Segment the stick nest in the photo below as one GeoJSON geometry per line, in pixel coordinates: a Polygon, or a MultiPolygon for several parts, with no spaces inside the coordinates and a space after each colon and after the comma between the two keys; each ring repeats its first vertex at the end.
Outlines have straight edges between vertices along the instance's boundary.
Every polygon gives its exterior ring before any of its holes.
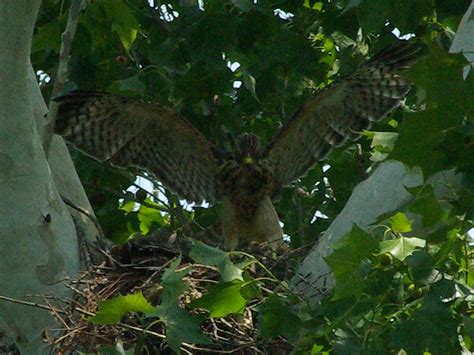
{"type": "MultiPolygon", "coordinates": [[[[134,348],[137,354],[146,353],[173,354],[165,341],[166,329],[156,318],[146,318],[139,314],[130,313],[123,317],[120,323],[113,325],[97,325],[86,319],[97,313],[99,301],[140,291],[153,306],[159,305],[162,288],[161,278],[167,267],[181,254],[176,247],[149,245],[143,247],[130,243],[103,253],[106,261],[88,267],[77,279],[68,281],[68,287],[74,291],[74,295],[70,300],[61,300],[62,307],[51,307],[52,312],[59,321],[61,332],[60,336],[49,340],[59,353],[71,353],[75,351],[96,352],[100,349],[106,347],[129,349],[134,348]]],[[[185,354],[229,353],[236,354],[287,354],[294,348],[285,338],[263,339],[257,329],[258,321],[258,313],[255,308],[263,300],[256,300],[249,303],[243,313],[222,318],[207,318],[201,325],[201,330],[210,340],[212,344],[202,345],[183,343],[180,351],[185,354]]],[[[181,296],[180,307],[186,309],[192,314],[207,314],[205,310],[188,309],[187,305],[193,300],[202,296],[211,284],[219,282],[220,275],[214,268],[203,265],[193,264],[191,259],[184,256],[180,267],[191,267],[190,272],[183,279],[187,286],[187,291],[181,296]]],[[[281,280],[288,280],[294,268],[295,259],[287,254],[276,258],[267,249],[259,247],[251,251],[281,280]]],[[[263,294],[278,292],[278,284],[266,283],[262,288],[263,294]]],[[[255,278],[269,276],[257,267],[246,270],[255,278]]]]}

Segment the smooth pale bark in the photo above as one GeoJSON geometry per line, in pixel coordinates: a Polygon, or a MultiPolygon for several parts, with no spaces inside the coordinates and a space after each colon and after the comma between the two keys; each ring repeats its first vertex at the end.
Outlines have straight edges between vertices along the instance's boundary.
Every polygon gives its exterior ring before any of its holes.
{"type": "Polygon", "coordinates": [[[353,223],[364,229],[375,222],[378,216],[395,211],[413,198],[404,187],[416,187],[423,183],[423,177],[420,169],[410,170],[400,162],[394,161],[388,161],[379,165],[368,179],[357,185],[343,210],[319,239],[318,242],[300,266],[298,273],[292,281],[295,290],[316,302],[334,286],[334,280],[330,270],[324,259],[333,252],[332,245],[341,240],[351,231],[353,223]]]}
{"type": "MultiPolygon", "coordinates": [[[[67,276],[75,276],[79,267],[79,254],[75,228],[69,212],[60,197],[45,156],[35,122],[34,112],[38,113],[38,108],[33,107],[34,95],[31,79],[31,66],[29,58],[34,24],[41,1],[37,0],[0,1],[0,89],[0,261],[0,295],[20,300],[44,303],[41,299],[31,297],[27,295],[50,294],[63,298],[69,295],[69,290],[59,281],[67,276]]],[[[53,316],[44,310],[0,300],[0,330],[15,341],[22,354],[46,353],[48,345],[42,341],[42,330],[58,327],[53,316]]]]}
{"type": "MultiPolygon", "coordinates": [[[[53,135],[49,148],[48,160],[50,169],[57,188],[61,196],[74,203],[74,205],[86,211],[91,215],[95,215],[87,197],[72,160],[64,140],[59,135],[53,135]]],[[[37,124],[37,129],[44,142],[45,136],[42,131],[45,127],[47,107],[40,90],[34,70],[31,67],[30,74],[30,79],[34,118],[37,124]]],[[[80,241],[89,245],[96,243],[99,233],[94,224],[87,216],[75,209],[69,208],[75,224],[80,241]]]]}
{"type": "MultiPolygon", "coordinates": [[[[467,60],[474,63],[474,0],[467,10],[462,19],[459,26],[450,49],[450,53],[463,53],[467,60]]],[[[465,76],[474,68],[474,64],[471,64],[471,68],[467,67],[465,71],[465,76]]]]}

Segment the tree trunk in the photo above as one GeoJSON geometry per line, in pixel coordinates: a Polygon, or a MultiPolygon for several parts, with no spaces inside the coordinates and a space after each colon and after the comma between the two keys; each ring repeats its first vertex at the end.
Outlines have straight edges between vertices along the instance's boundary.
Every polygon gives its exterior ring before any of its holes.
{"type": "Polygon", "coordinates": [[[319,301],[334,286],[334,280],[330,270],[324,258],[333,252],[332,245],[341,240],[351,231],[353,223],[364,229],[375,222],[378,216],[395,211],[409,201],[413,197],[404,187],[414,187],[423,184],[423,177],[420,169],[410,170],[400,162],[394,161],[388,161],[378,166],[370,177],[356,186],[344,208],[320,238],[317,244],[305,259],[301,265],[297,275],[292,282],[296,290],[315,302],[319,301]]]}
{"type": "MultiPolygon", "coordinates": [[[[35,20],[41,1],[37,0],[0,1],[0,109],[0,255],[0,296],[22,301],[45,303],[42,299],[33,298],[29,295],[53,295],[58,298],[66,298],[71,292],[59,281],[68,276],[73,277],[77,274],[80,265],[79,250],[76,229],[70,214],[58,191],[67,191],[81,201],[85,209],[89,208],[82,189],[61,140],[56,139],[51,147],[51,168],[46,158],[35,121],[43,118],[45,106],[31,68],[30,51],[35,20]]],[[[49,345],[41,340],[45,330],[58,327],[54,317],[45,310],[0,299],[0,330],[15,342],[22,354],[45,353],[49,345]]],[[[89,228],[84,234],[86,241],[95,233],[89,228]]]]}

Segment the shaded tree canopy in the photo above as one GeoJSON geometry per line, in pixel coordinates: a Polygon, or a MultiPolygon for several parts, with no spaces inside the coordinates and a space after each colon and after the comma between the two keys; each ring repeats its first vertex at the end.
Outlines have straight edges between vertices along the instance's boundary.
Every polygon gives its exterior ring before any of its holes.
{"type": "MultiPolygon", "coordinates": [[[[463,55],[448,53],[455,34],[463,44],[456,51],[472,49],[473,33],[455,33],[471,1],[463,0],[378,1],[374,0],[322,1],[242,0],[189,2],[175,1],[89,0],[80,16],[72,47],[66,92],[76,89],[98,90],[151,101],[173,108],[210,140],[230,151],[234,137],[245,132],[254,132],[267,144],[280,126],[316,92],[358,68],[386,46],[410,38],[423,48],[423,58],[402,74],[414,84],[402,107],[363,134],[360,140],[340,146],[302,178],[283,190],[276,207],[292,250],[314,244],[342,210],[356,185],[367,178],[382,161],[393,159],[422,172],[423,183],[407,190],[413,198],[399,210],[380,216],[377,225],[365,231],[357,226],[326,260],[334,274],[336,285],[316,306],[282,286],[268,293],[242,264],[234,265],[227,254],[197,243],[190,252],[192,261],[216,266],[222,278],[188,308],[203,308],[216,318],[242,312],[248,305],[258,320],[256,340],[284,337],[295,353],[377,353],[404,350],[409,353],[453,353],[470,347],[473,335],[471,252],[467,231],[472,227],[474,198],[474,83],[472,69],[463,55]],[[436,178],[449,172],[451,178],[440,184],[436,178]]],[[[220,205],[186,205],[140,169],[123,170],[96,161],[71,148],[76,167],[106,237],[119,245],[139,236],[194,237],[215,226],[220,205]],[[153,182],[137,182],[138,175],[153,182]]],[[[123,299],[115,299],[111,313],[137,311],[157,315],[167,328],[167,343],[176,351],[182,342],[207,343],[199,329],[199,321],[176,305],[185,288],[182,278],[186,275],[175,261],[162,277],[164,291],[158,308],[150,311],[145,299],[139,308],[130,308],[123,299]],[[176,322],[196,326],[188,329],[172,328],[176,322]]],[[[63,28],[67,20],[67,1],[45,0],[39,12],[32,50],[32,64],[38,72],[44,97],[50,99],[63,28]]],[[[289,270],[298,266],[305,253],[287,255],[289,270]]],[[[97,322],[113,323],[105,307],[97,322]]],[[[286,286],[286,274],[278,282],[286,286]]]]}

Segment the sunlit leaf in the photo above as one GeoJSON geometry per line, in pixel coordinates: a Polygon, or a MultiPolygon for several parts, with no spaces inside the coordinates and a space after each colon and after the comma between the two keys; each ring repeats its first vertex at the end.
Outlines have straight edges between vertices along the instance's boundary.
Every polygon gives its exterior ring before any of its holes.
{"type": "Polygon", "coordinates": [[[130,294],[124,296],[120,296],[107,300],[99,302],[99,310],[95,316],[89,318],[89,321],[99,324],[114,324],[119,322],[124,315],[130,312],[135,312],[150,313],[154,312],[154,307],[146,300],[141,292],[130,294]]]}
{"type": "Polygon", "coordinates": [[[102,5],[106,10],[113,21],[112,28],[114,30],[118,33],[123,46],[127,51],[131,48],[136,38],[138,31],[139,25],[135,17],[128,6],[121,0],[104,0],[102,5]]]}
{"type": "Polygon", "coordinates": [[[235,281],[217,284],[210,287],[207,294],[192,302],[191,306],[194,308],[202,308],[206,309],[210,312],[210,316],[215,318],[224,317],[230,314],[242,314],[248,301],[241,295],[241,289],[244,283],[236,280],[235,281]]]}
{"type": "Polygon", "coordinates": [[[404,236],[390,240],[384,241],[380,243],[380,254],[389,253],[398,260],[402,261],[409,256],[418,248],[422,248],[426,245],[426,241],[423,239],[412,237],[413,238],[403,237],[404,236]]]}
{"type": "Polygon", "coordinates": [[[395,232],[403,233],[410,232],[412,229],[412,221],[408,219],[406,215],[401,212],[399,212],[394,215],[388,219],[391,229],[395,232]]]}

